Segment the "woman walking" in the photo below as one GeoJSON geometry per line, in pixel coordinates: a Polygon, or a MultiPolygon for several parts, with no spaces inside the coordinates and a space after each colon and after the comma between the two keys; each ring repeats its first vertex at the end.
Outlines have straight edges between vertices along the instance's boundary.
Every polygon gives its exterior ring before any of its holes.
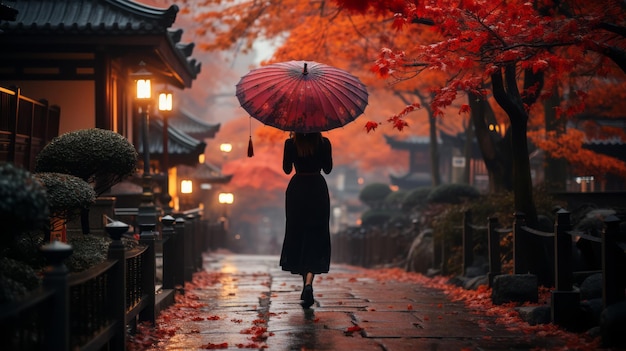
{"type": "Polygon", "coordinates": [[[286,190],[286,229],[281,253],[280,264],[282,270],[301,275],[303,280],[303,288],[301,296],[301,306],[308,309],[314,304],[313,289],[313,281],[316,274],[328,273],[331,253],[329,224],[330,212],[330,202],[327,184],[321,173],[329,174],[332,169],[332,149],[330,141],[319,133],[295,133],[284,142],[283,169],[286,174],[290,174],[295,167],[295,172],[286,190]]]}

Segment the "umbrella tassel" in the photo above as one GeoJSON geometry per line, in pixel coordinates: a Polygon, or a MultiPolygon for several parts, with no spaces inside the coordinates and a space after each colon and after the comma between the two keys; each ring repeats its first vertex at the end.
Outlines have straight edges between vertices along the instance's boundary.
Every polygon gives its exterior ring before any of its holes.
{"type": "Polygon", "coordinates": [[[253,147],[251,136],[251,117],[249,117],[249,140],[247,154],[248,157],[252,157],[254,156],[254,152],[253,147]]]}
{"type": "Polygon", "coordinates": [[[251,136],[250,136],[247,153],[248,157],[252,157],[254,156],[254,152],[253,147],[251,136]]]}

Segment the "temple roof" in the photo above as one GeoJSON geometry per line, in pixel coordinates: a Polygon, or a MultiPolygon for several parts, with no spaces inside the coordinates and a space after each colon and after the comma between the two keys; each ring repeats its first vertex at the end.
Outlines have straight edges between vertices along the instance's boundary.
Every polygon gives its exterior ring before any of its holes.
{"type": "Polygon", "coordinates": [[[177,129],[194,138],[202,140],[209,138],[214,138],[220,128],[220,124],[210,124],[195,117],[187,111],[181,109],[174,112],[168,117],[169,125],[177,129]]]}
{"type": "MultiPolygon", "coordinates": [[[[390,145],[392,149],[401,150],[415,150],[427,148],[429,147],[430,140],[430,136],[412,135],[404,139],[400,139],[392,136],[384,135],[386,142],[390,145]]],[[[442,140],[439,140],[440,145],[442,140]]]]}
{"type": "Polygon", "coordinates": [[[197,165],[194,172],[192,174],[193,178],[202,181],[207,181],[205,182],[224,184],[229,183],[233,176],[232,174],[226,175],[222,174],[221,169],[216,166],[212,164],[207,163],[203,163],[197,165]]]}
{"type": "MultiPolygon", "coordinates": [[[[165,10],[126,0],[20,0],[11,5],[18,11],[16,21],[0,22],[0,41],[5,51],[22,52],[34,51],[52,53],[62,53],[72,49],[74,54],[104,50],[115,54],[115,47],[130,47],[136,52],[150,52],[158,58],[158,62],[152,62],[150,67],[156,67],[173,74],[167,77],[172,85],[180,87],[189,87],[200,71],[201,64],[190,57],[194,43],[181,44],[182,30],[170,30],[178,12],[178,7],[174,4],[165,10]]],[[[4,60],[19,67],[19,58],[9,57],[4,60]]],[[[82,60],[88,60],[93,58],[82,55],[82,60]]],[[[44,59],[40,64],[46,64],[44,59]]]]}
{"type": "MultiPolygon", "coordinates": [[[[179,165],[188,165],[192,166],[197,164],[199,156],[205,152],[206,143],[198,140],[175,128],[168,127],[168,144],[169,164],[170,168],[179,165]]],[[[149,145],[151,158],[161,159],[163,150],[163,123],[161,119],[151,118],[149,122],[149,145]]],[[[139,154],[143,154],[143,145],[140,141],[136,146],[139,154]]],[[[143,140],[140,130],[139,140],[143,140]]]]}
{"type": "Polygon", "coordinates": [[[585,140],[583,144],[583,148],[612,157],[619,159],[626,162],[626,143],[619,137],[614,137],[606,139],[591,139],[585,140]]]}

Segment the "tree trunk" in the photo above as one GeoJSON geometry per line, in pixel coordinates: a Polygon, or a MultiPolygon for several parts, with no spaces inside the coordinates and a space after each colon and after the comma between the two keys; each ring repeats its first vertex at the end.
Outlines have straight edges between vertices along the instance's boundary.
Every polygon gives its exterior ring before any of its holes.
{"type": "MultiPolygon", "coordinates": [[[[512,167],[512,174],[515,210],[522,212],[526,215],[526,223],[531,227],[536,227],[537,221],[537,214],[533,199],[533,191],[529,157],[528,151],[527,132],[528,113],[526,111],[525,106],[517,85],[516,66],[512,64],[506,66],[502,72],[495,72],[492,76],[492,88],[495,99],[508,115],[511,125],[510,129],[511,133],[512,167]]],[[[525,84],[531,84],[530,80],[526,80],[525,84]]]]}
{"type": "Polygon", "coordinates": [[[471,118],[474,125],[477,142],[482,154],[484,162],[488,172],[489,180],[489,192],[509,191],[513,190],[512,183],[512,171],[510,143],[510,132],[503,139],[500,134],[489,130],[488,125],[496,122],[493,111],[487,100],[479,96],[473,94],[469,96],[469,103],[471,110],[471,118]]]}
{"type": "MultiPolygon", "coordinates": [[[[562,192],[566,191],[566,177],[567,161],[562,158],[553,158],[546,154],[545,159],[545,182],[546,188],[556,192],[562,192]]],[[[545,125],[546,132],[555,131],[557,135],[562,135],[565,131],[565,119],[557,119],[555,106],[556,107],[560,105],[560,98],[558,90],[558,86],[554,86],[552,94],[544,103],[545,125]]]]}
{"type": "Polygon", "coordinates": [[[464,184],[471,184],[470,180],[471,168],[471,161],[473,158],[473,143],[475,136],[473,123],[471,117],[468,122],[468,125],[465,130],[465,138],[466,136],[464,147],[463,154],[466,161],[464,166],[462,180],[464,184]]]}
{"type": "Polygon", "coordinates": [[[436,117],[434,117],[431,110],[427,108],[428,113],[429,125],[430,152],[431,174],[432,182],[432,186],[435,187],[441,184],[441,180],[439,162],[438,140],[436,120],[436,117]]]}

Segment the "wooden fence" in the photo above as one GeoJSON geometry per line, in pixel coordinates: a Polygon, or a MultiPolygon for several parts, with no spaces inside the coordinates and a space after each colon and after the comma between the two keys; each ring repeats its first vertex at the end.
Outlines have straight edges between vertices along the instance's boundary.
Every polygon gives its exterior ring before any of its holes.
{"type": "MultiPolygon", "coordinates": [[[[499,244],[501,235],[513,231],[514,239],[514,274],[525,274],[532,273],[528,257],[521,252],[529,252],[523,249],[524,241],[540,238],[544,240],[548,239],[554,241],[550,247],[553,251],[553,288],[551,296],[551,310],[552,322],[558,325],[566,325],[576,318],[575,312],[580,301],[580,293],[574,289],[575,276],[588,276],[594,273],[602,273],[602,297],[603,309],[626,300],[626,237],[619,231],[620,219],[612,214],[604,218],[604,229],[599,237],[590,235],[584,232],[572,230],[569,212],[561,208],[557,213],[553,232],[545,232],[533,229],[525,225],[525,216],[521,213],[516,213],[513,228],[498,228],[497,218],[489,218],[487,227],[488,243],[489,280],[490,286],[494,277],[501,274],[501,261],[502,257],[499,244]],[[595,271],[575,271],[572,255],[572,245],[575,239],[584,242],[588,245],[600,246],[601,256],[601,270],[595,271]]],[[[474,244],[474,230],[480,230],[485,228],[470,225],[471,213],[466,213],[464,221],[463,241],[464,267],[468,267],[473,260],[472,251],[474,244]]],[[[545,249],[538,246],[533,250],[540,250],[545,249]]]]}
{"type": "Polygon", "coordinates": [[[19,88],[8,89],[0,87],[0,161],[9,162],[28,170],[33,171],[36,156],[48,142],[58,135],[60,118],[60,108],[56,106],[49,106],[46,100],[39,101],[23,96],[19,88]]]}
{"type": "Polygon", "coordinates": [[[42,287],[22,301],[0,306],[0,337],[6,350],[121,350],[125,350],[128,331],[133,331],[139,322],[154,322],[160,310],[173,301],[175,290],[184,293],[184,284],[192,279],[193,273],[203,268],[202,255],[209,247],[212,237],[223,237],[222,227],[208,222],[193,214],[176,216],[164,216],[161,221],[162,235],[155,231],[155,225],[141,225],[138,248],[128,249],[120,239],[129,227],[106,226],[112,240],[106,261],[84,272],[70,274],[63,262],[72,252],[71,246],[58,242],[45,245],[41,250],[50,265],[44,270],[42,287]],[[162,246],[163,277],[161,287],[157,286],[156,271],[156,246],[162,246]]]}
{"type": "Polygon", "coordinates": [[[331,235],[332,258],[333,262],[339,263],[343,263],[365,267],[373,267],[379,265],[389,264],[401,262],[405,260],[414,237],[413,232],[402,226],[391,226],[384,228],[372,227],[367,229],[362,227],[353,227],[336,234],[331,235]]]}

